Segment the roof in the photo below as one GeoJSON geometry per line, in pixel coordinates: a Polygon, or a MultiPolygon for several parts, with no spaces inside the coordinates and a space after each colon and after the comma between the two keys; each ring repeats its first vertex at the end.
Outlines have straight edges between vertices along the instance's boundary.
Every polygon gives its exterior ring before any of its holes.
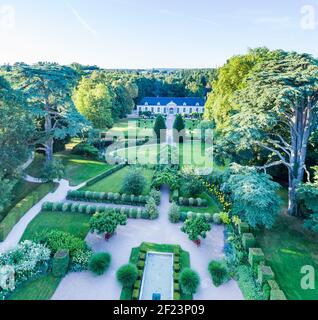
{"type": "Polygon", "coordinates": [[[172,102],[176,104],[178,106],[184,106],[185,103],[188,106],[196,106],[198,103],[200,107],[205,105],[205,100],[204,98],[194,97],[172,98],[174,97],[145,97],[140,101],[139,105],[146,105],[148,102],[148,105],[152,106],[157,105],[159,104],[163,106],[167,105],[172,102]]]}

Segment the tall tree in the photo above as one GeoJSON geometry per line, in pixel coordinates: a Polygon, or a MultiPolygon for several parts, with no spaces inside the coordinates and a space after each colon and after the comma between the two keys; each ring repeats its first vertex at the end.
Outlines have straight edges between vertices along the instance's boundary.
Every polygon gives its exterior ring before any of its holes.
{"type": "Polygon", "coordinates": [[[267,60],[263,61],[247,81],[246,88],[241,91],[236,101],[241,107],[240,112],[232,117],[232,134],[234,142],[240,141],[240,146],[247,147],[258,147],[268,152],[267,163],[261,167],[265,169],[278,165],[283,165],[288,169],[289,187],[289,202],[288,213],[295,216],[299,214],[296,195],[299,184],[303,182],[305,171],[309,181],[309,173],[306,167],[306,159],[309,139],[313,131],[317,129],[318,119],[318,60],[307,54],[299,54],[294,52],[274,51],[268,56],[267,60]]]}
{"type": "Polygon", "coordinates": [[[165,140],[166,134],[166,129],[167,129],[165,120],[162,115],[158,115],[155,122],[154,127],[154,132],[156,136],[158,142],[159,141],[160,141],[162,137],[164,141],[165,140]]]}
{"type": "Polygon", "coordinates": [[[89,78],[82,78],[81,82],[77,88],[74,92],[73,97],[74,102],[77,109],[80,113],[93,123],[94,127],[98,129],[104,129],[113,127],[112,111],[113,95],[110,88],[106,85],[102,83],[96,83],[93,79],[89,78]]]}
{"type": "Polygon", "coordinates": [[[39,147],[37,149],[45,152],[47,162],[53,161],[53,147],[54,139],[60,140],[70,136],[75,136],[87,127],[87,121],[77,111],[71,98],[71,92],[77,81],[77,74],[72,68],[49,63],[39,63],[31,66],[23,64],[17,64],[12,67],[6,67],[3,73],[13,87],[22,91],[35,118],[38,119],[38,131],[41,133],[38,142],[39,147]]]}

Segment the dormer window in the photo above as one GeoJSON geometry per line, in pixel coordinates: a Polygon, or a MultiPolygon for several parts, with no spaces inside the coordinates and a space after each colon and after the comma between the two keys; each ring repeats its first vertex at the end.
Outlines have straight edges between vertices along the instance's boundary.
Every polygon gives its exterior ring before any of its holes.
{"type": "Polygon", "coordinates": [[[197,103],[196,102],[196,106],[199,106],[201,104],[197,103]]]}
{"type": "Polygon", "coordinates": [[[187,106],[187,104],[185,103],[183,103],[183,106],[187,106]]]}
{"type": "Polygon", "coordinates": [[[159,107],[161,105],[159,101],[157,104],[159,107]]]}
{"type": "Polygon", "coordinates": [[[147,107],[149,105],[147,101],[145,104],[147,107]]]}

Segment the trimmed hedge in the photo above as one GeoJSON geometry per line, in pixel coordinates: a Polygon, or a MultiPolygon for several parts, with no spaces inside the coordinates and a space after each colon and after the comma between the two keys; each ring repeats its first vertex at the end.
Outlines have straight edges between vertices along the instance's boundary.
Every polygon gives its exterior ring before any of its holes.
{"type": "Polygon", "coordinates": [[[273,290],[271,291],[270,300],[287,300],[287,299],[283,291],[281,290],[273,290]]]}
{"type": "Polygon", "coordinates": [[[242,236],[242,242],[245,249],[248,250],[250,248],[251,248],[255,247],[256,244],[256,240],[253,234],[249,233],[244,233],[242,236]]]}
{"type": "Polygon", "coordinates": [[[96,213],[102,213],[110,211],[114,211],[117,213],[125,214],[128,218],[139,219],[145,219],[145,220],[149,219],[149,215],[145,209],[137,208],[112,208],[104,206],[99,205],[101,206],[74,203],[70,202],[59,202],[53,203],[49,202],[45,202],[42,207],[42,211],[55,212],[67,213],[68,212],[77,213],[81,213],[89,215],[93,215],[96,213]]]}
{"type": "Polygon", "coordinates": [[[8,213],[5,218],[1,221],[0,226],[0,242],[4,241],[8,235],[14,227],[27,212],[50,192],[53,192],[56,185],[55,183],[48,183],[38,186],[36,190],[32,192],[26,197],[22,200],[12,209],[8,213]]]}
{"type": "Polygon", "coordinates": [[[242,236],[245,233],[250,233],[250,228],[249,224],[245,222],[241,222],[238,227],[239,232],[242,236]]]}
{"type": "Polygon", "coordinates": [[[137,206],[144,206],[147,202],[149,198],[148,196],[139,196],[131,195],[116,193],[109,192],[109,193],[100,192],[84,191],[69,191],[67,197],[68,200],[88,202],[103,203],[125,204],[137,206]]]}
{"type": "Polygon", "coordinates": [[[107,177],[124,168],[127,164],[125,162],[124,164],[120,164],[95,177],[87,182],[86,185],[87,186],[91,186],[107,177]]]}
{"type": "Polygon", "coordinates": [[[265,256],[262,250],[263,249],[257,248],[250,248],[249,251],[248,260],[251,266],[253,267],[257,264],[261,264],[260,263],[265,261],[265,256]]]}
{"type": "Polygon", "coordinates": [[[206,199],[196,198],[189,198],[179,197],[178,202],[179,205],[181,206],[198,207],[206,207],[208,206],[208,202],[206,199]]]}
{"type": "Polygon", "coordinates": [[[272,267],[261,265],[258,268],[258,282],[261,284],[263,284],[269,280],[273,280],[275,277],[275,275],[271,268],[272,267]]]}
{"type": "Polygon", "coordinates": [[[214,214],[208,213],[197,213],[193,212],[189,211],[191,212],[181,212],[180,216],[180,220],[181,222],[185,222],[188,219],[200,217],[205,217],[209,223],[213,223],[214,222],[213,217],[214,214]]]}
{"type": "Polygon", "coordinates": [[[65,276],[68,270],[70,259],[70,254],[69,250],[64,250],[64,249],[56,252],[55,256],[54,254],[52,269],[53,276],[57,278],[61,278],[65,276]]]}

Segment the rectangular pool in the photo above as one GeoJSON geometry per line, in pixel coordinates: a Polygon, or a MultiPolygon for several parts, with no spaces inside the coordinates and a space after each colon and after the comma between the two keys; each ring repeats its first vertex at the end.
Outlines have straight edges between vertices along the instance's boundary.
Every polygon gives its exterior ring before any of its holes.
{"type": "Polygon", "coordinates": [[[153,300],[153,295],[160,295],[160,300],[173,300],[174,285],[173,272],[173,267],[174,255],[171,253],[162,253],[148,252],[147,255],[145,265],[140,296],[140,300],[153,300]]]}

